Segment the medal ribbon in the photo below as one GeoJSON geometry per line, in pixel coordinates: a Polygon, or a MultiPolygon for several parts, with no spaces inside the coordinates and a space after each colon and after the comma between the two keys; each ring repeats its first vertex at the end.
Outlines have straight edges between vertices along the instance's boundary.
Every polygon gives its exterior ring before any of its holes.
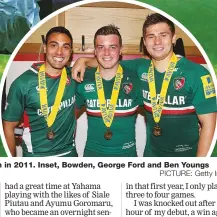
{"type": "Polygon", "coordinates": [[[53,124],[56,118],[57,113],[62,99],[65,88],[67,77],[67,75],[65,67],[63,69],[61,73],[61,76],[57,92],[55,99],[54,104],[50,113],[51,114],[48,114],[48,110],[47,93],[46,87],[45,68],[45,64],[42,64],[40,68],[38,74],[39,90],[40,100],[41,110],[42,114],[47,122],[48,127],[51,127],[53,124]]]}
{"type": "Polygon", "coordinates": [[[177,62],[177,58],[174,52],[170,60],[166,71],[164,77],[161,89],[159,103],[158,102],[157,98],[155,82],[154,69],[153,63],[152,60],[148,71],[148,80],[150,92],[151,101],[153,117],[155,122],[156,123],[158,124],[160,120],[164,104],[168,88],[171,78],[177,62]]]}
{"type": "Polygon", "coordinates": [[[111,126],[114,116],[115,111],[116,109],[116,105],[119,93],[121,82],[121,81],[123,77],[123,70],[121,66],[119,64],[118,69],[115,78],[114,85],[113,83],[113,88],[110,102],[107,109],[107,105],[104,93],[103,83],[100,75],[99,68],[98,66],[96,73],[95,71],[95,76],[97,91],[99,101],[100,105],[100,110],[102,115],[103,121],[107,128],[108,128],[111,126]]]}

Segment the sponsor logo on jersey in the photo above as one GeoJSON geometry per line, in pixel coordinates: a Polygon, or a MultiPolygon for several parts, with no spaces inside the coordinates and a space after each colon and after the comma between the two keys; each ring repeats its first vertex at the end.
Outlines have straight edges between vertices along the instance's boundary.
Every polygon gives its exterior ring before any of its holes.
{"type": "Polygon", "coordinates": [[[87,92],[91,92],[95,91],[94,85],[96,84],[86,84],[84,87],[85,91],[87,92]]]}
{"type": "Polygon", "coordinates": [[[177,145],[174,150],[174,152],[184,152],[192,149],[192,147],[187,144],[183,144],[185,145],[177,145]]]}
{"type": "Polygon", "coordinates": [[[141,76],[141,80],[148,82],[148,73],[146,73],[144,72],[141,76]]]}
{"type": "Polygon", "coordinates": [[[71,83],[71,78],[70,80],[69,76],[67,76],[66,85],[70,85],[71,83]]]}
{"type": "MultiPolygon", "coordinates": [[[[36,86],[36,90],[38,94],[39,92],[39,86],[36,86]]],[[[46,86],[46,91],[48,91],[47,87],[46,86]]]]}
{"type": "Polygon", "coordinates": [[[133,87],[133,84],[131,83],[123,83],[122,85],[123,91],[127,94],[128,94],[132,91],[133,87]]]}
{"type": "MultiPolygon", "coordinates": [[[[167,95],[164,103],[166,105],[185,105],[185,98],[187,97],[183,96],[173,96],[167,95]]],[[[151,101],[151,99],[150,92],[143,90],[143,98],[148,100],[151,101]]],[[[160,94],[157,94],[157,100],[159,103],[160,98],[160,94]]]]}
{"type": "Polygon", "coordinates": [[[178,78],[174,78],[173,84],[175,89],[178,90],[180,90],[183,86],[184,88],[185,82],[185,78],[183,77],[176,77],[178,78]]]}
{"type": "Polygon", "coordinates": [[[212,80],[211,75],[204,75],[206,76],[202,76],[201,78],[203,86],[205,98],[207,98],[205,99],[210,98],[216,96],[214,85],[213,81],[212,80]]]}
{"type": "Polygon", "coordinates": [[[173,72],[179,71],[178,70],[179,68],[174,68],[173,72]]]}
{"type": "MultiPolygon", "coordinates": [[[[132,106],[133,99],[118,99],[117,102],[116,107],[118,108],[127,107],[127,108],[132,106]]],[[[85,102],[87,103],[87,107],[92,108],[100,107],[100,104],[98,99],[89,99],[85,102]]],[[[108,99],[106,101],[106,106],[108,107],[110,103],[110,101],[112,100],[108,99]]]]}
{"type": "Polygon", "coordinates": [[[132,141],[128,143],[124,143],[123,147],[121,148],[124,149],[128,149],[136,145],[135,142],[136,141],[132,141]]]}
{"type": "MultiPolygon", "coordinates": [[[[71,107],[75,102],[75,96],[72,96],[74,97],[65,100],[61,102],[58,110],[59,111],[66,108],[71,107]]],[[[37,112],[38,116],[42,116],[42,114],[41,109],[37,109],[37,112]]],[[[49,115],[52,110],[53,106],[49,107],[48,108],[48,114],[49,112],[49,115]]]]}
{"type": "Polygon", "coordinates": [[[5,105],[5,110],[6,110],[9,104],[7,101],[5,105]]]}

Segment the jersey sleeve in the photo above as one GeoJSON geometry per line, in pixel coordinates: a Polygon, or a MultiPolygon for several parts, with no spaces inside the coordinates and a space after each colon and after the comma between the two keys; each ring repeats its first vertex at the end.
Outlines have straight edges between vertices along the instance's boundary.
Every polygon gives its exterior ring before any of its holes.
{"type": "Polygon", "coordinates": [[[142,89],[142,85],[140,80],[138,78],[137,81],[137,103],[139,106],[143,106],[143,100],[142,89]]]}
{"type": "Polygon", "coordinates": [[[14,122],[20,121],[23,115],[25,108],[25,101],[26,97],[25,88],[25,84],[23,84],[21,83],[19,78],[12,83],[12,84],[10,88],[6,103],[5,110],[3,114],[3,120],[14,122]]]}
{"type": "Polygon", "coordinates": [[[130,70],[134,73],[136,73],[140,78],[140,75],[139,70],[140,72],[140,67],[142,67],[147,64],[149,64],[149,60],[147,60],[143,58],[138,58],[140,59],[124,60],[120,61],[121,65],[126,68],[130,70]]]}
{"type": "Polygon", "coordinates": [[[205,114],[209,113],[216,112],[217,110],[216,93],[213,81],[211,76],[209,72],[202,66],[197,67],[196,76],[194,76],[195,80],[194,79],[194,84],[192,88],[194,96],[193,101],[194,102],[192,102],[196,110],[197,114],[205,114]]]}
{"type": "Polygon", "coordinates": [[[82,91],[83,83],[81,84],[77,84],[76,89],[76,108],[80,109],[81,108],[85,105],[85,99],[82,93],[82,91]]]}

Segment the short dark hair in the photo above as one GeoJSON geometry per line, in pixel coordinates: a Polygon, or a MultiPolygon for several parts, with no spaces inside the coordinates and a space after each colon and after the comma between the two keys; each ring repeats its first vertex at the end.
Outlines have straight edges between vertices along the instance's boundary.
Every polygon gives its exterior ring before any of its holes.
{"type": "Polygon", "coordinates": [[[119,29],[118,27],[113,24],[109,24],[111,25],[104,26],[97,30],[97,31],[94,36],[94,47],[96,44],[96,40],[97,36],[102,35],[106,35],[104,36],[111,35],[117,35],[119,38],[119,42],[121,47],[122,45],[122,38],[118,29],[119,29]]]}
{"type": "Polygon", "coordinates": [[[65,34],[70,38],[71,42],[71,46],[72,48],[73,39],[71,33],[70,34],[69,30],[62,26],[57,26],[52,28],[47,32],[45,40],[45,44],[47,45],[49,37],[52,33],[60,33],[65,34]]]}
{"type": "Polygon", "coordinates": [[[167,23],[172,33],[173,36],[175,33],[175,26],[173,22],[160,14],[156,13],[152,14],[147,16],[145,21],[143,25],[143,35],[144,37],[146,33],[146,29],[150,26],[153,25],[160,23],[167,23]]]}

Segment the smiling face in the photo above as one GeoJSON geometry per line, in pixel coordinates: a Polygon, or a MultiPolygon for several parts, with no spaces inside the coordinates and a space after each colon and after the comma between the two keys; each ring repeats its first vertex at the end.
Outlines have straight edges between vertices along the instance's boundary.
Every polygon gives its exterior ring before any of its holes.
{"type": "Polygon", "coordinates": [[[99,35],[96,37],[95,44],[95,55],[99,64],[100,71],[104,69],[114,69],[118,67],[120,54],[121,54],[121,47],[119,39],[120,38],[116,35],[99,35]]]}
{"type": "Polygon", "coordinates": [[[44,51],[46,54],[46,63],[45,61],[46,68],[46,72],[50,74],[54,74],[62,72],[61,71],[68,62],[70,58],[72,51],[71,45],[72,43],[71,39],[66,34],[62,33],[52,33],[49,37],[45,46],[44,44],[44,51]]]}
{"type": "Polygon", "coordinates": [[[176,37],[175,33],[174,35],[173,35],[169,26],[167,23],[162,22],[160,23],[154,24],[146,28],[146,30],[144,34],[144,43],[148,52],[153,59],[158,61],[166,59],[168,57],[169,59],[173,52],[173,43],[175,43],[176,37]]]}

